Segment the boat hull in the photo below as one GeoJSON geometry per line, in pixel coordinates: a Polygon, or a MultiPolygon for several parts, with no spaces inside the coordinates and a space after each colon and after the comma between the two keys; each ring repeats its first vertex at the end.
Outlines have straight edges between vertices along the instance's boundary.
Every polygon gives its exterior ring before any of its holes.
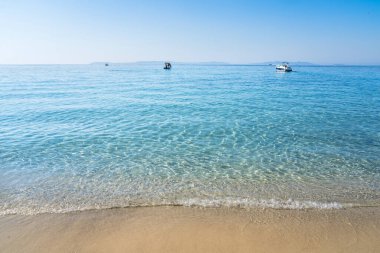
{"type": "Polygon", "coordinates": [[[275,69],[279,72],[292,72],[292,70],[286,69],[288,70],[280,69],[275,69]]]}
{"type": "Polygon", "coordinates": [[[276,67],[276,70],[280,72],[292,72],[292,68],[288,67],[287,68],[283,67],[276,67]]]}

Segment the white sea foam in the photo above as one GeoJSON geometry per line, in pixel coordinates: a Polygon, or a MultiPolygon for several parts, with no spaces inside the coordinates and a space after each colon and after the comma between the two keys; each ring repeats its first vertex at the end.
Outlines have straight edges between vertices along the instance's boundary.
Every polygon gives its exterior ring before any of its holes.
{"type": "Polygon", "coordinates": [[[336,202],[328,202],[306,201],[301,201],[289,199],[290,200],[278,200],[274,199],[264,200],[255,200],[247,198],[224,198],[202,199],[194,198],[180,201],[179,200],[179,204],[185,206],[215,207],[231,207],[252,208],[259,207],[263,208],[284,209],[340,209],[340,208],[352,206],[351,204],[343,204],[336,202]]]}
{"type": "Polygon", "coordinates": [[[44,213],[66,213],[80,211],[95,210],[115,208],[140,207],[169,206],[201,207],[207,208],[216,207],[221,208],[225,207],[230,208],[260,208],[283,209],[339,209],[353,206],[353,204],[347,203],[329,202],[307,201],[291,200],[293,199],[283,200],[270,199],[266,200],[262,199],[259,200],[246,198],[235,198],[227,197],[225,198],[210,198],[206,199],[196,198],[192,198],[173,201],[167,201],[151,203],[132,203],[120,205],[104,205],[82,206],[67,206],[63,207],[53,206],[29,207],[26,206],[20,207],[7,208],[3,206],[0,211],[0,215],[10,215],[14,214],[25,215],[32,215],[44,213]]]}

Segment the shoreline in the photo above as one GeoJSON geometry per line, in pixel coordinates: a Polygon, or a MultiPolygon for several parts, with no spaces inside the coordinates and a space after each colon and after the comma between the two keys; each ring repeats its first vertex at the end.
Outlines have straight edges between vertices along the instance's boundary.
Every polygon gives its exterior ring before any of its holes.
{"type": "Polygon", "coordinates": [[[259,208],[244,209],[238,208],[210,208],[167,206],[158,207],[133,207],[83,211],[59,214],[42,214],[26,216],[22,215],[6,215],[0,217],[0,252],[7,252],[254,252],[380,252],[380,207],[354,207],[338,209],[306,209],[302,210],[259,208]]]}
{"type": "Polygon", "coordinates": [[[0,212],[0,216],[13,215],[19,215],[24,216],[46,214],[60,214],[80,212],[96,211],[117,209],[140,208],[174,207],[193,208],[216,208],[239,209],[251,210],[252,209],[262,209],[295,210],[307,210],[311,209],[326,210],[340,209],[358,207],[380,207],[377,203],[372,205],[370,204],[359,204],[335,202],[325,202],[302,200],[293,200],[291,199],[287,200],[265,199],[253,200],[246,198],[219,198],[207,199],[192,198],[180,201],[146,204],[140,204],[136,203],[123,206],[124,205],[89,207],[80,208],[72,207],[68,208],[62,207],[55,208],[50,206],[45,206],[42,208],[26,208],[22,209],[18,208],[2,210],[0,212]]]}

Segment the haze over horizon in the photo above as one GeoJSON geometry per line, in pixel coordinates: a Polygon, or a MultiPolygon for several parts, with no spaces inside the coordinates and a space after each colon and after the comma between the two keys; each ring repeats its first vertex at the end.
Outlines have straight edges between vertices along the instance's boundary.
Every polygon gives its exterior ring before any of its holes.
{"type": "Polygon", "coordinates": [[[223,0],[191,1],[155,1],[151,0],[135,1],[79,1],[5,0],[0,3],[0,28],[2,32],[0,36],[0,64],[85,64],[93,62],[126,62],[167,60],[181,62],[219,62],[248,64],[281,60],[309,62],[319,64],[380,65],[380,34],[378,30],[380,23],[380,1],[373,0],[326,1],[313,2],[292,0],[286,1],[271,0],[263,2],[241,0],[233,1],[223,0]]]}

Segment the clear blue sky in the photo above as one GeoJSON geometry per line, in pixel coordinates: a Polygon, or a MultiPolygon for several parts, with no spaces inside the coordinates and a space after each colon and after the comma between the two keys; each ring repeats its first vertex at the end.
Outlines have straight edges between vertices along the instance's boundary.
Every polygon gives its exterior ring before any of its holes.
{"type": "Polygon", "coordinates": [[[0,64],[26,63],[88,63],[96,61],[125,62],[159,60],[184,61],[196,62],[203,61],[220,61],[234,63],[252,63],[275,60],[306,61],[323,64],[341,63],[346,64],[380,64],[380,0],[334,0],[327,1],[267,0],[260,1],[248,0],[195,0],[191,1],[173,0],[96,1],[64,0],[60,1],[14,0],[1,0],[0,5],[0,64]]]}

